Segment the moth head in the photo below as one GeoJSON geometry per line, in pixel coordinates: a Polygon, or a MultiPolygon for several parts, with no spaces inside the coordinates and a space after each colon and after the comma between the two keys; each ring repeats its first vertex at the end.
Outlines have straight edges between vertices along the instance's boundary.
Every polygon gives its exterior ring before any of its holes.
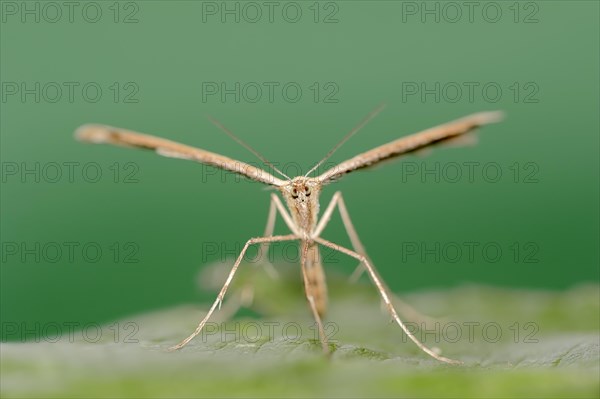
{"type": "Polygon", "coordinates": [[[299,176],[289,181],[288,183],[281,187],[281,191],[288,202],[299,204],[306,204],[310,202],[316,201],[320,190],[320,184],[316,179],[299,176]]]}

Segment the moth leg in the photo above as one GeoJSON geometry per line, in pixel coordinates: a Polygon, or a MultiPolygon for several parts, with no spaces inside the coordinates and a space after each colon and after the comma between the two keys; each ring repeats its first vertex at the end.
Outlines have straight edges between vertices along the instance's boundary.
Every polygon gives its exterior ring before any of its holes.
{"type": "MultiPolygon", "coordinates": [[[[333,212],[337,205],[344,226],[353,248],[356,252],[366,257],[368,257],[363,245],[360,240],[347,210],[341,191],[337,191],[333,196],[315,230],[314,235],[319,237],[324,229],[328,224],[331,218],[333,212]]],[[[356,268],[349,279],[353,282],[357,281],[364,269],[360,261],[356,268]]]]}
{"type": "MultiPolygon", "coordinates": [[[[368,256],[364,247],[353,224],[342,195],[341,191],[337,191],[333,196],[322,216],[315,230],[314,235],[319,237],[331,219],[333,212],[337,206],[344,226],[353,248],[355,252],[365,257],[372,265],[373,263],[368,256]]],[[[396,304],[401,314],[410,319],[431,325],[435,320],[427,315],[422,314],[397,296],[392,294],[393,299],[396,304]]],[[[350,278],[350,282],[356,282],[366,269],[360,261],[350,278]]]]}
{"type": "MultiPolygon", "coordinates": [[[[284,221],[293,233],[297,233],[294,226],[292,219],[283,205],[279,197],[275,193],[271,193],[271,198],[268,217],[263,237],[269,237],[273,235],[277,213],[281,215],[284,221]]],[[[264,260],[263,265],[267,273],[274,279],[278,278],[278,273],[268,258],[269,242],[261,244],[259,252],[260,256],[259,260],[264,260]]]]}
{"type": "Polygon", "coordinates": [[[365,256],[341,246],[319,237],[314,237],[314,241],[320,244],[345,254],[362,262],[376,287],[386,306],[386,307],[392,318],[400,327],[404,332],[419,348],[430,356],[440,361],[451,364],[461,364],[462,362],[444,357],[440,355],[419,341],[411,331],[406,326],[399,317],[391,300],[386,287],[378,273],[372,264],[365,256]]]}
{"type": "Polygon", "coordinates": [[[221,303],[230,284],[247,250],[250,245],[268,242],[289,241],[299,239],[296,235],[293,234],[289,235],[277,236],[253,238],[247,241],[232,268],[226,280],[215,301],[204,318],[201,321],[193,333],[181,342],[169,348],[171,351],[180,349],[188,343],[201,332],[207,322],[216,309],[221,303]]]}

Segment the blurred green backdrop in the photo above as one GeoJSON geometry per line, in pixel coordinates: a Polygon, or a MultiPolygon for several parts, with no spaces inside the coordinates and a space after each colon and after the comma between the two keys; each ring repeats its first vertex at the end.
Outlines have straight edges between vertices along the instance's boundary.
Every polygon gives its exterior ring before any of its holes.
{"type": "MultiPolygon", "coordinates": [[[[75,2],[73,9],[36,2],[2,2],[1,53],[2,260],[1,273],[1,313],[3,322],[100,322],[150,309],[207,300],[215,295],[198,290],[197,271],[227,251],[231,257],[246,239],[263,233],[270,195],[262,186],[188,162],[162,158],[147,152],[77,143],[71,133],[82,123],[99,122],[159,135],[254,163],[253,156],[211,125],[205,115],[212,115],[286,171],[307,170],[379,102],[387,102],[388,108],[332,157],[336,162],[393,139],[476,111],[500,109],[507,113],[505,122],[482,129],[477,147],[437,149],[426,158],[414,157],[348,176],[324,191],[322,208],[336,190],[343,190],[352,219],[373,261],[396,293],[474,282],[513,287],[565,288],[584,281],[598,281],[598,173],[599,43],[597,1],[481,2],[470,11],[462,2],[453,8],[437,2],[349,1],[327,2],[276,2],[271,10],[262,3],[173,1],[75,2]]],[[[324,236],[341,244],[349,244],[337,214],[324,236]]],[[[334,255],[330,267],[351,272],[355,261],[334,255]]]]}

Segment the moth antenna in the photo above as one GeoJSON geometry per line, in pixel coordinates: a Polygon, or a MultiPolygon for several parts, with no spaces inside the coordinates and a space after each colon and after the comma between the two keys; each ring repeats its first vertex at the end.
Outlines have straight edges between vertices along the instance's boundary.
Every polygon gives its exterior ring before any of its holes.
{"type": "Polygon", "coordinates": [[[375,117],[385,108],[386,104],[382,103],[376,108],[372,111],[362,120],[328,152],[323,159],[322,159],[306,173],[304,177],[306,177],[320,166],[324,162],[328,159],[347,141],[368,123],[372,119],[375,117]]]}
{"type": "Polygon", "coordinates": [[[229,130],[220,122],[216,119],[209,115],[208,120],[234,140],[241,145],[251,152],[256,156],[266,165],[271,167],[275,171],[285,178],[291,181],[291,178],[283,173],[277,168],[269,161],[251,146],[243,141],[243,140],[234,134],[229,130]]]}

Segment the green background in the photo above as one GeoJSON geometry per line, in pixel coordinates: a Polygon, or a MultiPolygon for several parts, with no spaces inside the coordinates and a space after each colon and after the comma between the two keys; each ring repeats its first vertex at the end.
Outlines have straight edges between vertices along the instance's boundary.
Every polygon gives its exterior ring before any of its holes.
{"type": "MultiPolygon", "coordinates": [[[[64,172],[58,182],[6,175],[1,194],[3,261],[1,268],[1,313],[3,322],[102,322],[147,310],[209,300],[214,294],[199,290],[196,274],[206,264],[219,259],[219,255],[205,255],[207,242],[231,250],[263,232],[270,195],[260,184],[209,175],[213,171],[193,163],[162,158],[146,152],[76,143],[71,132],[82,123],[99,122],[155,134],[251,162],[254,157],[210,124],[205,115],[213,115],[269,159],[280,164],[295,162],[306,170],[376,105],[386,101],[387,109],[333,156],[336,162],[393,139],[476,111],[502,109],[507,115],[505,122],[483,129],[477,147],[435,150],[428,158],[410,157],[406,161],[429,167],[456,162],[497,163],[504,174],[498,183],[488,183],[477,173],[473,182],[409,178],[402,180],[402,161],[347,176],[323,192],[322,207],[336,190],[342,190],[354,223],[372,259],[393,291],[406,292],[474,282],[500,286],[563,289],[581,282],[598,282],[598,91],[598,2],[545,1],[520,4],[516,23],[512,2],[499,2],[503,15],[497,23],[489,23],[476,10],[473,23],[465,15],[456,23],[403,14],[403,2],[340,1],[333,6],[320,4],[319,23],[314,23],[313,2],[298,2],[304,14],[298,23],[288,23],[276,10],[273,22],[220,21],[218,16],[203,21],[202,3],[190,1],[141,1],[119,4],[119,22],[115,24],[113,2],[98,2],[104,14],[98,23],[87,23],[76,9],[72,24],[65,15],[55,23],[3,14],[1,33],[1,154],[3,167],[98,162],[104,175],[97,184],[84,181],[78,168],[72,183],[64,172]],[[278,90],[272,103],[264,95],[257,103],[214,96],[203,101],[202,82],[224,82],[230,87],[237,82],[297,82],[304,91],[299,102],[285,101],[278,90]],[[473,242],[499,244],[504,253],[497,262],[488,262],[479,255],[470,263],[464,256],[457,262],[412,256],[402,260],[401,247],[406,241],[426,245],[473,242]],[[30,86],[52,82],[98,82],[104,93],[96,104],[85,100],[76,88],[73,103],[64,95],[58,102],[6,94],[6,87],[24,82],[30,86]],[[425,97],[402,95],[405,82],[498,84],[504,91],[497,102],[487,101],[477,89],[473,100],[425,97]],[[6,253],[7,244],[98,243],[104,251],[99,263],[86,262],[77,250],[73,262],[65,254],[55,263],[6,253]],[[129,242],[137,245],[136,264],[113,260],[110,248],[116,241],[121,249],[129,242]],[[136,183],[114,182],[110,166],[117,161],[122,173],[128,161],[137,166],[136,183]],[[334,104],[314,99],[310,87],[315,82],[339,87],[334,104]],[[534,245],[536,263],[525,263],[522,252],[516,261],[510,248],[514,243],[534,245]],[[515,184],[510,165],[535,165],[535,182],[526,183],[522,174],[515,184]],[[137,86],[136,103],[124,102],[126,91],[137,86]],[[110,86],[116,81],[122,89],[115,103],[110,86]],[[326,13],[334,11],[338,23],[322,23],[326,13]],[[532,86],[538,89],[532,102],[524,101],[532,86]],[[517,81],[521,87],[518,100],[510,88],[517,81]],[[137,23],[121,23],[131,11],[137,23]]],[[[349,244],[337,215],[323,236],[343,244],[349,244]]],[[[356,262],[338,255],[330,267],[350,273],[356,262]]]]}

